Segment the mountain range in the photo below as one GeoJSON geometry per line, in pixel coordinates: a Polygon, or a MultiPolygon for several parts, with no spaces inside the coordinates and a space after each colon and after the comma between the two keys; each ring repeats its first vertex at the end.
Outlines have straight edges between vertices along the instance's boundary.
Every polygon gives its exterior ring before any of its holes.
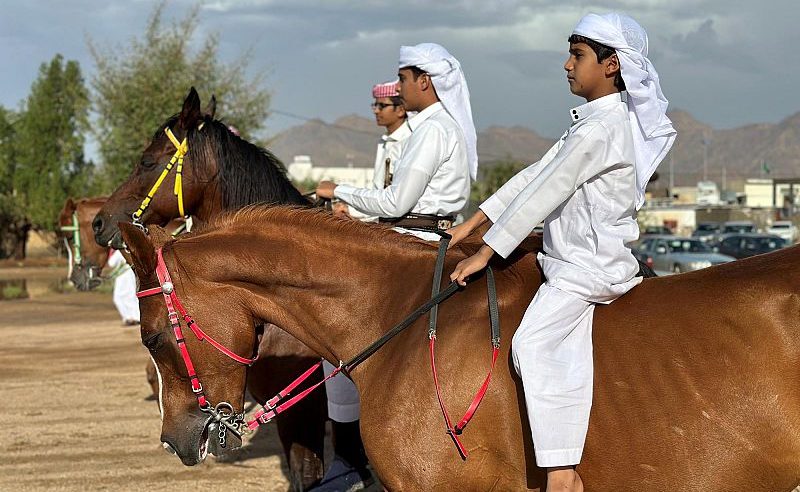
{"type": "MultiPolygon", "coordinates": [[[[800,178],[800,111],[777,123],[757,123],[730,129],[716,129],[696,119],[686,111],[677,110],[668,114],[678,132],[675,145],[658,170],[659,178],[654,184],[658,189],[669,186],[670,164],[674,186],[693,185],[703,178],[704,159],[707,178],[720,184],[725,180],[728,189],[740,189],[747,178],[800,178]]],[[[371,167],[382,130],[370,119],[355,115],[348,115],[330,123],[315,119],[281,132],[270,140],[268,148],[285,163],[290,163],[295,155],[309,155],[315,166],[338,166],[371,167]]],[[[491,166],[501,160],[514,160],[532,163],[539,159],[555,141],[523,126],[493,126],[479,132],[477,145],[481,166],[491,166]]]]}

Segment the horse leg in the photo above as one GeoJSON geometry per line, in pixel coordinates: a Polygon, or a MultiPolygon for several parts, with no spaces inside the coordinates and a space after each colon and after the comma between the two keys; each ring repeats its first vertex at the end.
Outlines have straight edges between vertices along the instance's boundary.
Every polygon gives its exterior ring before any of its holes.
{"type": "MultiPolygon", "coordinates": [[[[327,399],[324,390],[318,390],[310,394],[285,413],[279,415],[276,419],[277,430],[286,458],[289,470],[289,478],[292,490],[306,490],[319,481],[323,477],[325,425],[327,420],[327,399]]],[[[272,325],[266,325],[259,344],[259,359],[250,369],[248,375],[248,389],[256,400],[263,403],[283,389],[290,382],[309,367],[318,362],[319,358],[294,338],[272,325]]],[[[313,382],[321,380],[323,376],[321,368],[309,380],[313,382]]],[[[294,390],[296,395],[308,385],[304,385],[294,390]]]]}
{"type": "Polygon", "coordinates": [[[288,462],[290,479],[292,490],[297,491],[307,490],[317,483],[322,478],[324,470],[323,454],[324,448],[325,424],[327,417],[325,391],[319,391],[309,395],[306,399],[285,413],[278,416],[276,420],[278,433],[288,462]]]}

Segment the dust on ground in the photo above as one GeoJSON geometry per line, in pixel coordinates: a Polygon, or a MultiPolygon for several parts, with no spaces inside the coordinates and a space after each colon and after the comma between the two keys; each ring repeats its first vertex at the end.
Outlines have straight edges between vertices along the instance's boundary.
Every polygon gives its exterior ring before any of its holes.
{"type": "Polygon", "coordinates": [[[0,393],[2,400],[0,419],[6,425],[0,445],[0,490],[48,490],[71,491],[100,490],[124,491],[163,490],[239,490],[288,491],[287,468],[274,426],[268,426],[253,437],[237,463],[217,463],[211,456],[202,464],[187,468],[175,457],[167,454],[161,447],[159,410],[155,401],[147,400],[150,391],[145,378],[145,367],[150,358],[141,343],[138,327],[123,327],[108,292],[59,292],[60,278],[66,275],[66,267],[0,267],[0,280],[25,278],[30,298],[0,301],[0,393]]]}

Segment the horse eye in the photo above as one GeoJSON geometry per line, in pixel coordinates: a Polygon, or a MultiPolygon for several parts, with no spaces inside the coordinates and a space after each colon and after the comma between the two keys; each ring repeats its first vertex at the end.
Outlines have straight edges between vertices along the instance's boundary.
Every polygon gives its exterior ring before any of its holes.
{"type": "Polygon", "coordinates": [[[154,353],[160,348],[162,344],[161,333],[157,333],[148,337],[142,341],[143,345],[152,353],[154,353]]]}
{"type": "Polygon", "coordinates": [[[141,164],[141,166],[148,169],[154,167],[158,163],[154,160],[148,159],[142,159],[141,164]]]}

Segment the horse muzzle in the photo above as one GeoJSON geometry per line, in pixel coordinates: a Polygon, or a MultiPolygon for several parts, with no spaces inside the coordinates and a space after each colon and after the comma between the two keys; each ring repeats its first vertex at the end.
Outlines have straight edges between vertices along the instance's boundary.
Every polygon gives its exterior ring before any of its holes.
{"type": "Polygon", "coordinates": [[[75,265],[72,270],[69,280],[79,291],[89,291],[95,289],[102,283],[102,279],[100,276],[100,268],[95,266],[87,265],[75,265]]]}

